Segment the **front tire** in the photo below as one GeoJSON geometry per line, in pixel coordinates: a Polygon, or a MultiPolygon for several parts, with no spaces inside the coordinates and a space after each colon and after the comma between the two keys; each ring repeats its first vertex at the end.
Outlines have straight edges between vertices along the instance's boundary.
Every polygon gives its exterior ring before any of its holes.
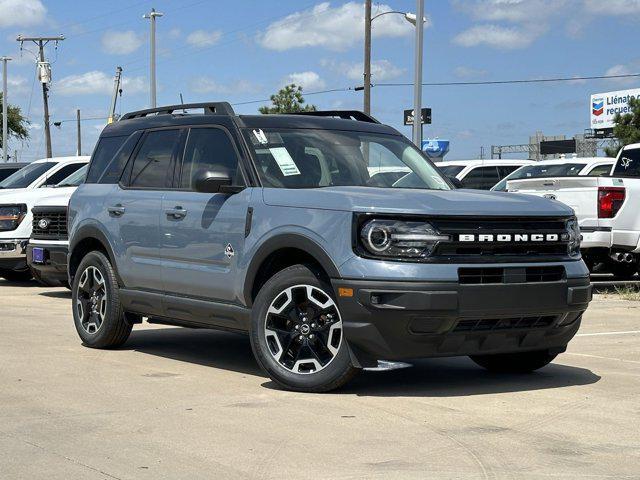
{"type": "Polygon", "coordinates": [[[88,253],[82,260],[75,276],[72,288],[72,299],[74,323],[77,331],[84,345],[93,348],[113,348],[122,345],[128,338],[132,329],[132,325],[126,318],[119,297],[119,290],[114,270],[107,257],[101,252],[96,251],[88,253]]]}
{"type": "Polygon", "coordinates": [[[338,388],[350,380],[359,370],[352,366],[348,349],[342,326],[342,319],[329,284],[313,269],[304,265],[294,265],[279,272],[266,282],[259,292],[253,305],[250,336],[252,348],[257,361],[270,378],[284,389],[305,392],[325,392],[338,388]]]}
{"type": "Polygon", "coordinates": [[[539,369],[547,365],[553,361],[557,355],[551,354],[546,350],[538,351],[515,353],[487,355],[475,355],[470,357],[475,363],[492,372],[501,373],[529,373],[539,369]]]}

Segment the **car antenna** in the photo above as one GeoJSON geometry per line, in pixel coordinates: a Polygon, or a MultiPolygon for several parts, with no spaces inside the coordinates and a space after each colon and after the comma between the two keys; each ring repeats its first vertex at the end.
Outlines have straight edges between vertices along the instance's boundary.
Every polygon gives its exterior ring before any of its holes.
{"type": "MultiPolygon", "coordinates": [[[[183,106],[184,104],[184,102],[182,93],[181,92],[179,94],[180,98],[180,102],[183,106]]],[[[187,113],[185,109],[183,109],[183,113],[187,113]]]]}

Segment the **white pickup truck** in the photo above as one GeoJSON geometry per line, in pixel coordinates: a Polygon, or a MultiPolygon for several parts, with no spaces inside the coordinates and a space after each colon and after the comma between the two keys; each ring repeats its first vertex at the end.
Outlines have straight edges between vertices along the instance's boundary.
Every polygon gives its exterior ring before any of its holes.
{"type": "Polygon", "coordinates": [[[583,238],[581,250],[584,258],[591,269],[598,264],[603,264],[618,277],[629,278],[640,271],[640,143],[626,146],[619,153],[609,176],[591,177],[587,176],[528,179],[508,181],[507,191],[535,195],[557,200],[572,207],[576,213],[583,238]]]}

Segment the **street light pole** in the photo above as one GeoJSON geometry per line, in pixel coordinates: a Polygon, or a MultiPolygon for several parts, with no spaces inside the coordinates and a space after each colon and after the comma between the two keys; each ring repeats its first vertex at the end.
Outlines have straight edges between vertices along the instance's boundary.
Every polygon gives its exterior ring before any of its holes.
{"type": "Polygon", "coordinates": [[[143,15],[143,18],[150,19],[150,108],[156,108],[156,17],[162,17],[164,13],[156,12],[153,7],[150,13],[143,15]]]}
{"type": "Polygon", "coordinates": [[[423,51],[423,43],[424,23],[422,20],[424,17],[424,0],[416,0],[417,6],[416,18],[420,20],[416,22],[415,51],[415,65],[414,88],[414,108],[413,131],[413,142],[420,150],[422,147],[422,117],[421,113],[422,109],[422,73],[423,51]]]}
{"type": "Polygon", "coordinates": [[[3,64],[2,89],[3,96],[2,99],[2,136],[3,162],[6,163],[8,156],[8,113],[7,92],[8,88],[7,83],[7,62],[12,58],[4,56],[0,58],[3,64]]]}
{"type": "Polygon", "coordinates": [[[365,0],[365,24],[364,55],[364,113],[368,115],[370,114],[371,106],[371,28],[372,20],[371,16],[372,0],[365,0]]]}

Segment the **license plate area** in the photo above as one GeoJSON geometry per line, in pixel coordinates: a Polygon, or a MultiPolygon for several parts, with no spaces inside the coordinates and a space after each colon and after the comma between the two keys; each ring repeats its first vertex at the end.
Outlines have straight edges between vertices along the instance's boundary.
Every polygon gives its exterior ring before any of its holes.
{"type": "Polygon", "coordinates": [[[35,247],[32,252],[33,258],[33,263],[40,264],[44,264],[45,262],[45,251],[44,249],[39,247],[35,247]]]}

